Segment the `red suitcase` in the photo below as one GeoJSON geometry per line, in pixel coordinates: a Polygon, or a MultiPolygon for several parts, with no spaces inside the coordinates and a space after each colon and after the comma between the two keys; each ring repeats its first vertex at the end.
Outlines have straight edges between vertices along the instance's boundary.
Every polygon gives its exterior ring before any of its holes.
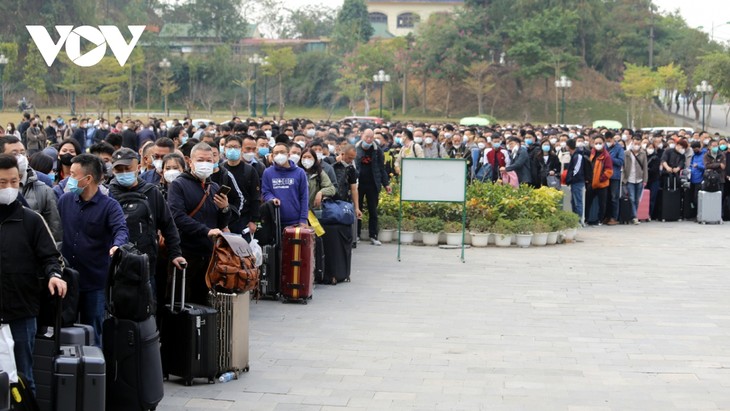
{"type": "Polygon", "coordinates": [[[306,303],[311,298],[314,285],[315,254],[315,234],[313,229],[299,226],[291,226],[284,229],[282,241],[281,280],[281,294],[285,302],[293,301],[306,303]]]}
{"type": "Polygon", "coordinates": [[[647,189],[643,189],[642,195],[637,212],[637,219],[641,221],[650,221],[650,206],[651,192],[647,189]]]}

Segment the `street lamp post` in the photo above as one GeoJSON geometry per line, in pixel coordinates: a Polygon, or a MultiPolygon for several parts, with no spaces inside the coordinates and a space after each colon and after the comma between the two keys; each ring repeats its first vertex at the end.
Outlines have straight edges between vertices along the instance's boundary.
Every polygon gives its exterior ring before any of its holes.
{"type": "Polygon", "coordinates": [[[561,76],[560,79],[555,81],[555,87],[561,89],[561,95],[562,93],[561,102],[561,110],[560,123],[565,125],[565,90],[572,87],[572,81],[565,76],[561,76]]]}
{"type": "Polygon", "coordinates": [[[705,129],[705,94],[713,92],[713,88],[708,82],[703,80],[700,85],[696,85],[696,91],[702,94],[702,131],[706,130],[705,129]]]}
{"type": "MultiPolygon", "coordinates": [[[[159,66],[163,71],[163,79],[167,81],[167,74],[166,70],[171,67],[170,61],[163,57],[163,60],[159,62],[159,66]]],[[[163,90],[161,90],[163,97],[163,112],[169,116],[168,105],[168,94],[163,90]]],[[[163,88],[167,85],[163,83],[163,88]]]]}
{"type": "MultiPolygon", "coordinates": [[[[268,76],[264,70],[264,92],[262,114],[265,118],[268,114],[268,105],[267,101],[268,83],[268,76]]],[[[262,69],[265,69],[270,64],[268,60],[268,56],[265,56],[261,64],[262,69]]]]}
{"type": "Polygon", "coordinates": [[[0,111],[2,111],[4,104],[3,98],[4,96],[4,87],[2,79],[3,77],[4,71],[4,67],[8,64],[9,60],[4,54],[0,54],[0,111]]]}
{"type": "Polygon", "coordinates": [[[379,83],[380,87],[380,92],[379,117],[383,118],[382,117],[383,113],[383,91],[384,83],[390,82],[390,75],[385,74],[384,70],[379,70],[378,74],[373,75],[373,79],[374,83],[379,83]]]}
{"type": "Polygon", "coordinates": [[[256,109],[257,104],[256,102],[257,70],[257,66],[263,63],[264,59],[262,59],[259,55],[255,53],[252,57],[249,57],[248,62],[253,65],[254,70],[253,97],[253,102],[251,112],[251,116],[255,118],[257,116],[256,109]]]}

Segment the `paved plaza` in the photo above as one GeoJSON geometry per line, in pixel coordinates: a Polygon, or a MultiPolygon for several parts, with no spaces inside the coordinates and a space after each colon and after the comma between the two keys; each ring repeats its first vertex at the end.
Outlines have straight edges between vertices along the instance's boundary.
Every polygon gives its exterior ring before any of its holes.
{"type": "Polygon", "coordinates": [[[467,249],[465,264],[458,259],[460,251],[414,246],[403,247],[402,263],[396,260],[396,245],[372,246],[364,242],[354,251],[352,282],[333,286],[318,286],[309,305],[291,305],[268,301],[252,302],[250,328],[251,372],[225,384],[208,385],[202,380],[190,388],[173,379],[165,384],[165,398],[157,410],[259,410],[263,411],[502,410],[730,410],[730,274],[727,261],[730,225],[705,226],[694,223],[651,223],[636,226],[595,227],[581,230],[578,243],[527,249],[467,249]]]}

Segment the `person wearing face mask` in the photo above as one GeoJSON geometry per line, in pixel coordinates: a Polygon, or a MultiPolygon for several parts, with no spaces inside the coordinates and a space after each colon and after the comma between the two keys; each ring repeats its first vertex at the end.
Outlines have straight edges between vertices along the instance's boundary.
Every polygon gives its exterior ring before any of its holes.
{"type": "Polygon", "coordinates": [[[105,142],[102,142],[97,144],[93,144],[89,149],[90,154],[94,155],[102,160],[104,167],[104,177],[101,183],[105,185],[113,178],[112,171],[112,155],[115,150],[110,144],[105,142]]]}
{"type": "Polygon", "coordinates": [[[654,143],[649,140],[646,149],[648,175],[645,188],[650,191],[650,197],[649,216],[654,219],[656,200],[658,196],[660,187],[660,176],[661,172],[660,157],[654,145],[654,143]]]}
{"type": "Polygon", "coordinates": [[[130,149],[123,148],[112,153],[114,177],[109,185],[110,195],[126,210],[125,217],[129,233],[129,240],[140,251],[148,255],[153,293],[156,297],[158,310],[164,308],[165,295],[167,288],[167,272],[158,273],[157,269],[158,253],[158,229],[164,240],[166,257],[173,265],[179,269],[186,263],[180,248],[180,238],[172,216],[163,196],[155,184],[148,183],[138,177],[139,162],[136,153],[130,149]]]}
{"type": "Polygon", "coordinates": [[[117,201],[102,193],[99,188],[103,175],[103,163],[98,157],[84,153],[73,158],[66,188],[68,192],[62,195],[58,202],[58,208],[63,230],[62,254],[71,267],[79,271],[79,311],[81,323],[93,326],[95,333],[95,342],[99,346],[105,307],[105,288],[107,284],[111,255],[120,247],[128,242],[129,234],[121,206],[117,201]]]}
{"type": "Polygon", "coordinates": [[[605,148],[611,157],[613,168],[613,173],[610,179],[607,208],[606,211],[606,219],[605,223],[608,225],[614,225],[618,224],[619,212],[619,202],[621,194],[621,187],[622,169],[624,165],[625,156],[626,156],[624,147],[615,140],[622,141],[620,138],[616,138],[613,132],[607,131],[605,135],[605,148]]]}
{"type": "Polygon", "coordinates": [[[420,145],[417,144],[413,141],[412,134],[409,130],[403,130],[402,135],[402,146],[398,154],[395,159],[394,166],[394,170],[397,175],[400,175],[403,158],[424,158],[424,154],[423,150],[420,145]]]}
{"type": "Polygon", "coordinates": [[[454,133],[450,138],[447,138],[445,146],[447,153],[448,158],[466,158],[469,154],[465,144],[463,144],[462,136],[458,133],[454,133]]]}
{"type": "MultiPolygon", "coordinates": [[[[263,164],[265,169],[271,165],[270,156],[271,149],[270,144],[271,140],[264,136],[256,138],[256,147],[257,161],[263,164]]],[[[263,175],[263,172],[260,174],[263,175]]]]}
{"type": "Polygon", "coordinates": [[[599,135],[593,139],[594,147],[591,152],[590,159],[593,168],[591,184],[586,196],[586,217],[589,225],[601,225],[604,220],[606,213],[606,206],[610,179],[613,174],[613,166],[611,157],[604,146],[604,138],[599,135]],[[590,213],[594,207],[597,207],[597,213],[590,213]],[[590,220],[588,219],[595,214],[596,220],[590,220]],[[597,199],[597,204],[594,204],[594,199],[597,199]]]}
{"type": "Polygon", "coordinates": [[[71,136],[71,139],[75,140],[79,145],[81,147],[81,151],[84,152],[87,147],[86,144],[86,139],[87,141],[86,135],[87,129],[88,119],[81,119],[78,123],[78,127],[76,128],[71,136]]]}
{"type": "Polygon", "coordinates": [[[510,160],[509,164],[499,169],[501,173],[513,171],[517,174],[518,180],[520,184],[529,184],[532,182],[531,177],[531,162],[526,148],[522,147],[520,138],[514,136],[507,139],[507,145],[510,160]]]}
{"type": "Polygon", "coordinates": [[[304,169],[308,178],[308,209],[315,211],[320,210],[323,198],[332,197],[338,192],[328,176],[321,168],[321,162],[316,158],[316,153],[312,148],[304,152],[299,162],[299,166],[304,169]]]}
{"type": "Polygon", "coordinates": [[[687,141],[683,139],[676,143],[671,138],[668,142],[668,147],[664,152],[661,159],[661,189],[660,200],[657,214],[659,218],[665,221],[675,221],[681,219],[681,207],[682,195],[680,179],[680,172],[686,168],[686,153],[689,145],[687,141]]]}
{"type": "Polygon", "coordinates": [[[81,153],[79,145],[73,140],[69,139],[70,140],[65,140],[59,145],[57,161],[57,166],[55,178],[54,192],[56,193],[58,199],[64,192],[67,180],[70,173],[70,169],[72,162],[72,160],[76,155],[81,153]]]}
{"type": "Polygon", "coordinates": [[[24,200],[29,208],[39,213],[47,223],[55,240],[60,242],[62,238],[62,232],[60,219],[57,208],[56,199],[53,189],[40,180],[36,171],[30,167],[26,151],[20,140],[16,136],[0,136],[0,153],[15,156],[17,161],[20,174],[20,188],[21,196],[24,200]]]}
{"type": "Polygon", "coordinates": [[[142,147],[139,143],[140,141],[138,137],[137,132],[138,127],[136,123],[129,119],[123,127],[122,136],[123,140],[122,147],[126,148],[130,148],[136,152],[142,147]]]}
{"type": "Polygon", "coordinates": [[[308,178],[303,168],[297,167],[289,157],[289,148],[286,142],[277,142],[273,150],[273,157],[274,165],[265,170],[262,179],[262,198],[264,202],[272,201],[275,206],[280,206],[281,226],[304,225],[308,224],[309,199],[308,178]]]}
{"type": "Polygon", "coordinates": [[[140,175],[140,178],[146,182],[152,184],[158,184],[162,178],[163,174],[163,160],[166,155],[173,153],[175,149],[174,143],[170,138],[162,137],[155,141],[146,153],[147,161],[152,165],[152,169],[143,171],[140,175]]]}
{"type": "Polygon", "coordinates": [[[704,160],[705,172],[703,176],[703,180],[708,179],[710,173],[716,173],[719,181],[719,191],[723,191],[724,182],[726,179],[726,156],[719,150],[719,141],[712,140],[709,144],[709,146],[704,156],[704,160]]]}
{"type": "Polygon", "coordinates": [[[178,153],[167,154],[163,159],[163,176],[158,185],[158,189],[166,202],[169,186],[170,184],[185,171],[185,159],[178,153]]]}
{"type": "Polygon", "coordinates": [[[243,195],[233,175],[225,168],[221,166],[222,164],[218,144],[214,143],[208,143],[212,149],[214,164],[213,172],[210,177],[210,180],[221,187],[225,186],[230,188],[230,189],[227,195],[229,205],[231,212],[228,229],[230,230],[230,223],[233,222],[238,221],[240,217],[240,213],[244,199],[243,195]]]}
{"type": "Polygon", "coordinates": [[[317,138],[310,143],[308,147],[315,151],[317,160],[320,164],[322,171],[326,173],[333,185],[337,185],[336,175],[332,166],[327,160],[328,156],[325,155],[324,150],[323,143],[321,139],[317,138]]]}
{"type": "Polygon", "coordinates": [[[629,148],[625,154],[624,168],[622,170],[621,182],[628,194],[632,207],[633,213],[631,217],[633,224],[639,225],[638,214],[639,204],[644,190],[644,186],[648,180],[648,163],[645,151],[641,150],[641,142],[638,138],[629,143],[629,148]]]}
{"type": "Polygon", "coordinates": [[[31,155],[42,150],[46,147],[47,143],[47,138],[43,129],[39,125],[38,119],[33,119],[25,132],[25,138],[27,142],[27,150],[30,156],[31,155]]]}
{"type": "Polygon", "coordinates": [[[548,182],[547,180],[549,176],[559,176],[560,170],[560,161],[558,157],[554,152],[553,146],[551,144],[549,139],[544,139],[539,143],[540,150],[533,158],[533,165],[537,171],[536,175],[538,178],[535,185],[536,187],[547,186],[548,182]]]}
{"type": "Polygon", "coordinates": [[[227,195],[220,192],[220,186],[209,179],[213,173],[215,160],[212,147],[206,143],[197,143],[191,149],[188,162],[189,169],[171,182],[168,189],[168,205],[180,235],[182,254],[187,262],[188,287],[185,291],[191,303],[206,304],[208,288],[205,283],[205,275],[213,250],[213,243],[216,237],[222,235],[223,231],[229,224],[232,214],[227,195]]]}
{"type": "Polygon", "coordinates": [[[492,145],[491,150],[486,150],[485,156],[487,161],[490,165],[492,170],[492,174],[490,177],[491,181],[496,182],[500,177],[500,168],[506,167],[509,156],[509,152],[505,148],[499,135],[493,135],[491,145],[492,145]]]}
{"type": "Polygon", "coordinates": [[[689,168],[690,170],[689,187],[683,190],[682,207],[682,212],[683,218],[689,220],[697,217],[697,197],[703,178],[705,171],[705,151],[700,141],[692,141],[690,144],[690,150],[691,154],[689,168]]]}
{"type": "Polygon", "coordinates": [[[51,294],[65,296],[67,285],[61,278],[60,256],[55,243],[43,219],[35,212],[23,206],[20,200],[20,175],[16,156],[8,154],[0,154],[0,284],[0,323],[8,324],[14,341],[13,354],[17,370],[25,376],[27,385],[33,392],[35,388],[33,372],[33,348],[37,329],[36,318],[39,314],[43,287],[47,287],[51,294]]]}
{"type": "MultiPolygon", "coordinates": [[[[362,134],[362,139],[360,143],[357,147],[357,153],[355,167],[359,172],[359,195],[358,204],[362,205],[366,197],[369,219],[369,232],[371,244],[378,246],[383,244],[377,239],[378,227],[378,212],[377,208],[381,189],[385,187],[388,194],[392,193],[389,176],[385,169],[383,151],[373,143],[374,139],[374,132],[370,129],[365,129],[362,134]]],[[[362,220],[358,219],[358,233],[357,237],[359,238],[362,227],[362,220]]]]}
{"type": "MultiPolygon", "coordinates": [[[[240,210],[239,217],[229,223],[229,229],[235,233],[242,233],[246,227],[250,230],[252,236],[255,232],[257,227],[256,223],[260,221],[260,178],[258,173],[254,167],[242,159],[242,148],[246,140],[236,135],[227,138],[225,144],[226,158],[226,162],[222,165],[224,169],[228,171],[235,181],[241,192],[242,199],[242,206],[240,210]]],[[[248,137],[249,141],[253,142],[252,138],[248,137]]]]}

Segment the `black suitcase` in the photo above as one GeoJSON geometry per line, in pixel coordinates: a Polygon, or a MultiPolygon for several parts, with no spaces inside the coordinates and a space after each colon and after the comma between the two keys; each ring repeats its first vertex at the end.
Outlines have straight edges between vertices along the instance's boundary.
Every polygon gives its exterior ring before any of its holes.
{"type": "Polygon", "coordinates": [[[9,375],[5,372],[0,371],[0,411],[8,411],[10,408],[10,388],[9,375]]]}
{"type": "Polygon", "coordinates": [[[633,217],[633,206],[628,196],[622,196],[619,200],[619,222],[622,224],[629,224],[633,217]]]}
{"type": "Polygon", "coordinates": [[[10,385],[10,409],[14,411],[39,411],[40,409],[30,388],[26,383],[27,380],[22,373],[17,374],[18,382],[10,385]]]}
{"type": "Polygon", "coordinates": [[[326,270],[325,263],[325,257],[326,253],[324,248],[323,241],[322,237],[315,236],[315,255],[314,282],[318,284],[323,283],[325,279],[325,274],[326,270]]]}
{"type": "Polygon", "coordinates": [[[109,376],[107,380],[107,411],[116,410],[122,411],[133,410],[154,410],[164,396],[163,375],[159,342],[160,340],[155,317],[153,316],[141,322],[114,318],[110,318],[104,321],[102,334],[104,355],[108,366],[109,376]]]}
{"type": "Polygon", "coordinates": [[[662,221],[678,221],[681,217],[681,212],[682,192],[679,187],[678,178],[676,175],[672,174],[663,176],[663,186],[661,192],[661,202],[660,217],[662,221]]]}
{"type": "Polygon", "coordinates": [[[258,298],[265,298],[278,299],[280,292],[281,250],[281,229],[280,211],[279,207],[273,206],[273,217],[272,219],[274,227],[272,244],[262,246],[263,263],[260,268],[259,294],[258,298]]]}
{"type": "Polygon", "coordinates": [[[352,239],[352,230],[350,225],[326,225],[322,228],[326,231],[322,238],[325,251],[325,269],[324,284],[335,284],[341,282],[347,282],[350,278],[353,237],[352,239]]]}
{"type": "Polygon", "coordinates": [[[181,302],[175,303],[177,269],[173,273],[171,304],[166,305],[162,312],[161,325],[161,347],[163,375],[166,380],[170,374],[182,377],[186,386],[191,386],[194,378],[206,378],[209,383],[214,383],[218,369],[217,336],[217,311],[210,307],[194,304],[185,304],[185,295],[186,272],[183,268],[182,273],[181,302]]]}
{"type": "MultiPolygon", "coordinates": [[[[43,411],[52,411],[53,385],[53,363],[58,351],[56,347],[54,331],[54,327],[39,327],[35,340],[33,355],[33,373],[36,389],[36,399],[40,409],[43,411]]],[[[81,324],[76,324],[71,327],[62,327],[60,335],[60,345],[67,345],[90,346],[95,344],[94,337],[95,334],[92,326],[81,324]]]]}

